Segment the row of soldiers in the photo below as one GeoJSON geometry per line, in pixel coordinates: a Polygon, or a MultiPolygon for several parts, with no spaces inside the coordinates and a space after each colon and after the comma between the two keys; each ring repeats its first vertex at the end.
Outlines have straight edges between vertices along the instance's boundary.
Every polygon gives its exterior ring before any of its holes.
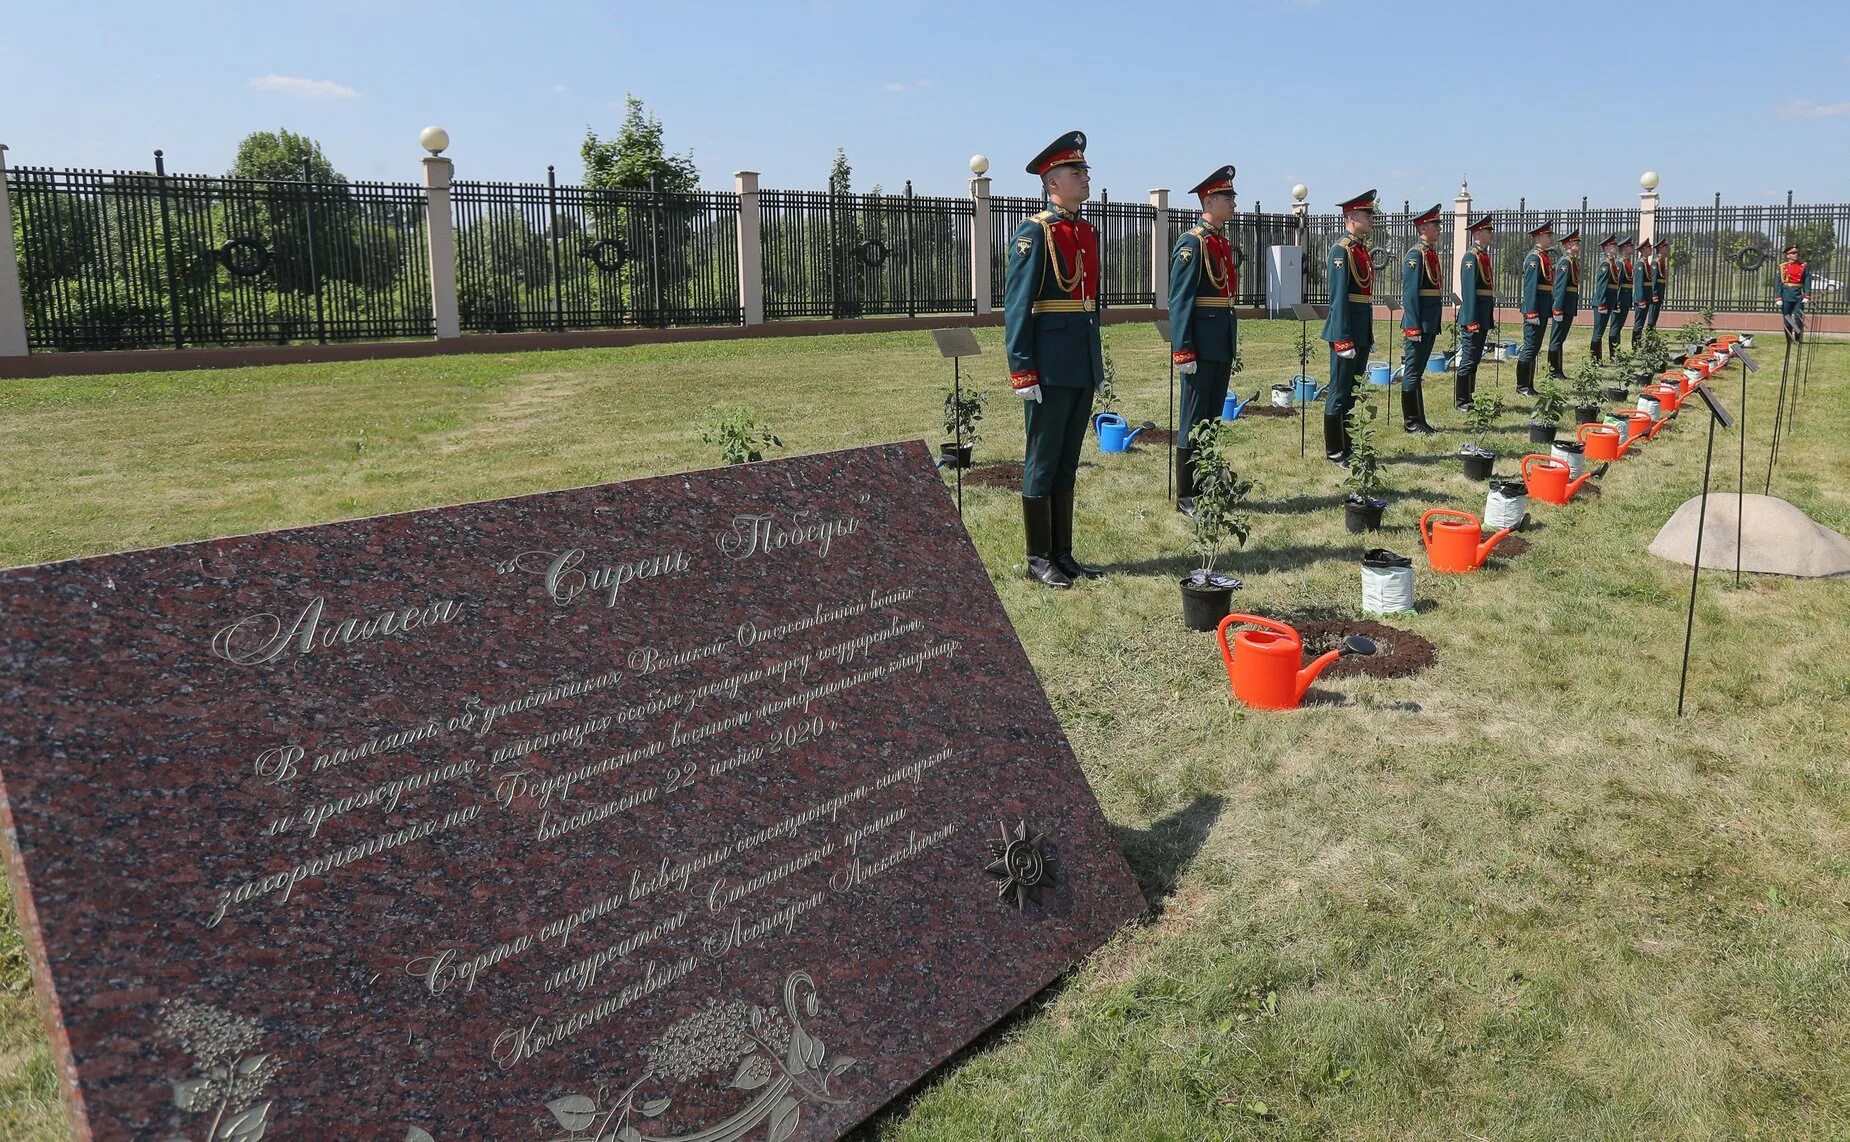
{"type": "MultiPolygon", "coordinates": [[[[1325,454],[1332,462],[1347,463],[1351,448],[1345,423],[1373,341],[1373,264],[1367,242],[1377,210],[1374,190],[1341,203],[1346,231],[1329,255],[1330,311],[1321,336],[1332,346],[1324,420],[1325,454]]],[[[1537,363],[1545,345],[1550,378],[1564,380],[1565,341],[1581,307],[1581,235],[1576,229],[1560,237],[1560,257],[1551,221],[1529,231],[1533,247],[1524,259],[1521,298],[1523,333],[1516,373],[1517,393],[1533,397],[1537,363]]],[[[1426,419],[1422,381],[1441,327],[1446,288],[1437,248],[1441,208],[1435,205],[1412,220],[1419,239],[1404,258],[1400,299],[1403,341],[1401,375],[1403,426],[1408,433],[1436,432],[1426,419]]],[[[1655,329],[1669,283],[1669,263],[1648,239],[1638,243],[1634,259],[1632,238],[1614,234],[1603,239],[1593,290],[1592,356],[1599,361],[1604,351],[1617,352],[1628,314],[1635,314],[1632,343],[1635,348],[1645,329],[1655,329]]],[[[1485,214],[1467,224],[1470,247],[1462,257],[1458,274],[1459,363],[1454,381],[1454,405],[1462,411],[1473,401],[1478,368],[1497,320],[1491,245],[1494,239],[1494,219],[1485,214]]]]}
{"type": "MultiPolygon", "coordinates": [[[[1026,448],[1021,490],[1028,575],[1049,587],[1064,589],[1106,573],[1074,555],[1074,508],[1078,466],[1103,365],[1098,304],[1101,259],[1098,231],[1078,213],[1091,192],[1084,135],[1076,131],[1059,136],[1026,166],[1040,180],[1049,207],[1024,220],[1014,232],[1006,262],[1004,319],[1011,388],[1025,402],[1026,448]]],[[[1171,361],[1182,380],[1182,414],[1174,451],[1178,510],[1190,511],[1195,467],[1190,438],[1195,426],[1220,414],[1238,345],[1238,267],[1226,227],[1235,213],[1234,166],[1219,167],[1190,191],[1199,197],[1202,221],[1178,236],[1171,255],[1170,298],[1171,361]]],[[[1377,210],[1373,190],[1342,203],[1346,231],[1329,255],[1331,308],[1321,336],[1330,344],[1330,376],[1323,416],[1326,458],[1346,464],[1352,448],[1345,423],[1373,344],[1374,268],[1367,242],[1377,210]]],[[[1531,230],[1534,248],[1525,256],[1521,302],[1523,337],[1517,375],[1518,392],[1533,396],[1537,359],[1545,343],[1550,376],[1564,380],[1564,343],[1581,307],[1578,230],[1561,237],[1565,257],[1556,255],[1552,223],[1531,230]]],[[[1436,205],[1413,220],[1420,240],[1406,255],[1402,278],[1402,400],[1406,432],[1433,433],[1424,409],[1422,378],[1440,329],[1447,292],[1436,247],[1441,213],[1436,205]]],[[[1628,315],[1634,315],[1633,344],[1656,325],[1670,277],[1667,262],[1648,240],[1638,243],[1636,259],[1630,237],[1605,237],[1593,287],[1592,355],[1617,351],[1628,315]]],[[[1453,401],[1462,410],[1473,400],[1477,370],[1497,321],[1491,249],[1495,228],[1488,214],[1471,221],[1457,279],[1460,352],[1453,401]]],[[[1801,314],[1811,286],[1808,272],[1790,248],[1779,274],[1782,312],[1801,314]]]]}

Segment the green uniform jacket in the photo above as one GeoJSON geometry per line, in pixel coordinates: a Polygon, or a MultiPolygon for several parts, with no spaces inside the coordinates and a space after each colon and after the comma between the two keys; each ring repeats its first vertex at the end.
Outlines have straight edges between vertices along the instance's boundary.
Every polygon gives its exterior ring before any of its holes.
{"type": "MultiPolygon", "coordinates": [[[[1497,319],[1497,285],[1478,262],[1477,247],[1473,246],[1458,265],[1458,324],[1462,326],[1478,325],[1488,329],[1497,319]]],[[[1491,254],[1487,249],[1484,254],[1487,259],[1491,254]]]]}
{"type": "Polygon", "coordinates": [[[1666,293],[1669,270],[1667,261],[1658,261],[1653,278],[1652,293],[1652,301],[1661,306],[1666,293]]]}
{"type": "Polygon", "coordinates": [[[1401,293],[1402,325],[1403,331],[1417,329],[1421,335],[1436,335],[1439,331],[1442,318],[1443,298],[1443,282],[1433,280],[1427,269],[1425,254],[1431,248],[1423,242],[1417,242],[1403,260],[1403,277],[1401,293]]]}
{"type": "MultiPolygon", "coordinates": [[[[1198,224],[1178,236],[1171,254],[1169,304],[1172,353],[1193,352],[1198,360],[1233,361],[1237,342],[1237,316],[1229,305],[1196,305],[1197,297],[1221,298],[1221,290],[1213,284],[1205,268],[1207,227],[1198,224]]],[[[1230,265],[1226,272],[1235,273],[1230,265]]]]}
{"type": "Polygon", "coordinates": [[[1525,257],[1521,298],[1521,307],[1525,321],[1547,319],[1553,278],[1546,265],[1547,258],[1542,251],[1532,249],[1525,257]]]}
{"type": "MultiPolygon", "coordinates": [[[[1018,226],[1011,240],[1006,275],[1004,318],[1007,355],[1012,382],[1034,376],[1043,387],[1095,389],[1103,376],[1102,344],[1097,306],[1087,310],[1035,312],[1035,302],[1072,303],[1071,295],[1060,290],[1050,259],[1051,227],[1059,223],[1076,224],[1091,240],[1091,261],[1096,262],[1096,233],[1088,223],[1051,208],[1030,217],[1018,226]]],[[[1069,274],[1077,269],[1062,260],[1059,272],[1069,274]]],[[[1096,281],[1097,265],[1089,264],[1083,270],[1096,281]]]]}
{"type": "Polygon", "coordinates": [[[1599,260],[1594,295],[1595,305],[1608,312],[1617,300],[1617,268],[1612,258],[1602,254],[1599,260]]]}
{"type": "Polygon", "coordinates": [[[1331,268],[1329,277],[1330,311],[1320,336],[1338,352],[1354,347],[1357,341],[1372,341],[1372,267],[1367,246],[1346,234],[1332,249],[1329,260],[1331,268]]]}
{"type": "Polygon", "coordinates": [[[1578,312],[1580,274],[1577,259],[1562,253],[1555,262],[1552,295],[1552,315],[1557,318],[1571,317],[1578,312]]]}
{"type": "Polygon", "coordinates": [[[1811,275],[1808,265],[1804,263],[1795,263],[1803,267],[1798,285],[1787,285],[1784,267],[1792,263],[1782,262],[1777,273],[1778,289],[1782,301],[1789,305],[1797,305],[1811,292],[1811,275]]]}

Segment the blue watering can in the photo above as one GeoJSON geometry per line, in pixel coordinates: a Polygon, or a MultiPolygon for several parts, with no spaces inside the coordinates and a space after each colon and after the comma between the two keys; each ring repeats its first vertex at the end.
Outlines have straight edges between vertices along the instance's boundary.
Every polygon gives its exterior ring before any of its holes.
{"type": "Polygon", "coordinates": [[[1387,386],[1393,383],[1393,371],[1387,363],[1382,361],[1369,361],[1367,368],[1367,378],[1370,384],[1381,386],[1387,386]]]}
{"type": "Polygon", "coordinates": [[[1249,404],[1256,400],[1259,394],[1257,390],[1252,396],[1243,401],[1238,398],[1236,394],[1230,393],[1224,399],[1220,417],[1224,421],[1233,421],[1238,419],[1242,410],[1249,404]]]}
{"type": "Polygon", "coordinates": [[[1324,394],[1324,388],[1317,385],[1315,381],[1303,374],[1296,374],[1293,379],[1292,386],[1295,400],[1300,403],[1307,403],[1322,398],[1324,394]]]}
{"type": "Polygon", "coordinates": [[[1141,432],[1155,427],[1154,422],[1146,421],[1136,429],[1127,431],[1128,423],[1123,416],[1113,413],[1101,412],[1094,415],[1094,426],[1098,436],[1100,451],[1106,453],[1120,453],[1125,451],[1141,432]]]}
{"type": "Polygon", "coordinates": [[[1449,355],[1447,351],[1435,349],[1429,356],[1428,367],[1435,371],[1446,371],[1449,367],[1449,355]]]}
{"type": "Polygon", "coordinates": [[[1512,359],[1518,356],[1520,352],[1520,344],[1515,341],[1508,341],[1503,343],[1503,356],[1505,360],[1512,359]]]}

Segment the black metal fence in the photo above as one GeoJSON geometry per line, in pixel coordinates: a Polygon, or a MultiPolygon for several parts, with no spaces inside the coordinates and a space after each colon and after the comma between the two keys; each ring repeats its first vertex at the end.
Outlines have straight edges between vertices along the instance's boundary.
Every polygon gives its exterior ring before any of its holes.
{"type": "MultiPolygon", "coordinates": [[[[169,173],[158,151],[152,172],[21,167],[7,172],[30,347],[36,351],[433,337],[426,190],[416,183],[239,179],[169,173]]],[[[546,183],[456,182],[451,189],[461,326],[471,332],[741,323],[740,198],[729,192],[666,193],[559,185],[549,167],[546,183]]],[[[908,182],[904,194],[866,194],[765,190],[759,196],[764,312],[768,319],[972,313],[979,287],[1000,307],[1013,230],[1045,204],[1039,197],[991,198],[989,282],[971,282],[974,200],[916,195],[908,182]]],[[[1711,206],[1659,208],[1655,235],[1669,247],[1671,310],[1774,311],[1775,276],[1783,247],[1796,243],[1813,270],[1812,312],[1850,313],[1850,205],[1723,206],[1718,197],[1711,206]]],[[[1181,206],[1169,210],[1166,234],[1156,235],[1154,206],[1111,200],[1107,190],[1084,210],[1101,234],[1103,306],[1153,305],[1153,272],[1197,214],[1181,206]]],[[[1303,243],[1305,300],[1328,303],[1328,251],[1343,231],[1337,214],[1294,216],[1259,212],[1256,205],[1229,225],[1241,262],[1239,304],[1265,303],[1269,246],[1303,243]]],[[[1497,210],[1495,260],[1499,302],[1516,305],[1528,231],[1545,218],[1583,235],[1583,277],[1591,288],[1600,239],[1609,233],[1638,234],[1638,208],[1590,208],[1584,198],[1577,208],[1497,210]]],[[[1401,257],[1415,239],[1410,202],[1378,216],[1370,244],[1384,256],[1373,293],[1380,302],[1398,296],[1401,257]]],[[[1442,215],[1439,251],[1454,289],[1460,252],[1453,249],[1453,214],[1442,215]]]]}
{"type": "Polygon", "coordinates": [[[549,167],[547,183],[455,182],[450,190],[455,231],[459,321],[464,332],[500,332],[741,323],[743,316],[738,273],[738,196],[726,193],[670,193],[561,186],[549,167]]]}
{"type": "Polygon", "coordinates": [[[1713,206],[1658,208],[1655,233],[1669,244],[1670,273],[1665,308],[1776,312],[1777,269],[1787,245],[1797,245],[1812,274],[1811,313],[1840,315],[1850,312],[1850,252],[1842,245],[1850,235],[1850,205],[1723,206],[1718,199],[1713,206]]]}
{"type": "Polygon", "coordinates": [[[764,272],[764,304],[766,319],[967,313],[976,311],[970,256],[975,207],[973,199],[914,195],[908,182],[904,193],[897,195],[764,190],[759,194],[764,272]]]}
{"type": "Polygon", "coordinates": [[[31,167],[8,171],[29,345],[36,350],[118,349],[274,342],[370,340],[433,336],[424,189],[411,183],[249,180],[169,173],[158,150],[153,171],[65,170],[31,167]]]}

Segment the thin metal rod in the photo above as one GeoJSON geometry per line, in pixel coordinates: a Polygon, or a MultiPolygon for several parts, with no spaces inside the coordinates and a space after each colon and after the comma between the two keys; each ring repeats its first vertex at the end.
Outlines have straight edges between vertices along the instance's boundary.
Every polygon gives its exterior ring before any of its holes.
{"type": "Polygon", "coordinates": [[[1170,434],[1172,451],[1166,479],[1167,497],[1173,503],[1176,498],[1175,493],[1176,457],[1172,454],[1183,445],[1176,435],[1176,425],[1175,364],[1171,353],[1169,371],[1169,393],[1167,409],[1168,430],[1170,434]]]}
{"type": "Polygon", "coordinates": [[[1686,625],[1686,635],[1677,706],[1677,716],[1681,717],[1683,712],[1692,641],[1695,604],[1701,565],[1700,561],[1702,540],[1706,518],[1706,502],[1709,491],[1716,423],[1716,419],[1711,413],[1702,492],[1699,504],[1699,516],[1693,563],[1691,592],[1686,625]]]}
{"type": "Polygon", "coordinates": [[[1744,463],[1747,432],[1748,394],[1747,371],[1744,361],[1741,365],[1742,384],[1741,389],[1740,414],[1738,419],[1739,439],[1739,455],[1737,479],[1737,524],[1735,586],[1740,586],[1742,570],[1742,541],[1744,522],[1744,463]]]}
{"type": "Polygon", "coordinates": [[[1781,434],[1781,427],[1786,410],[1786,402],[1788,367],[1791,354],[1791,343],[1788,339],[1786,348],[1785,359],[1782,363],[1782,373],[1768,463],[1767,472],[1763,494],[1770,495],[1770,484],[1779,449],[1781,434]]]}
{"type": "Polygon", "coordinates": [[[954,367],[954,406],[953,415],[956,451],[954,469],[958,513],[962,518],[963,510],[963,500],[962,489],[963,481],[961,385],[960,357],[953,357],[954,367]]]}
{"type": "MultiPolygon", "coordinates": [[[[1310,397],[1298,397],[1299,383],[1298,377],[1294,377],[1292,383],[1294,398],[1300,407],[1300,458],[1305,459],[1307,450],[1307,409],[1310,397]]],[[[1308,356],[1308,332],[1307,321],[1301,320],[1301,329],[1299,345],[1300,367],[1298,376],[1307,378],[1308,356]]]]}

